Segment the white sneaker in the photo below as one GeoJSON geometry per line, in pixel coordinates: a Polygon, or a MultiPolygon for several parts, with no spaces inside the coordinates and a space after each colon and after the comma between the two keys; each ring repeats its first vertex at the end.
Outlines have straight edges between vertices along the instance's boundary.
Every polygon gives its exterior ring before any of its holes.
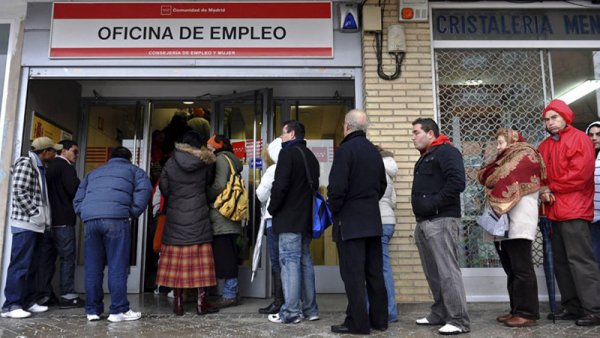
{"type": "MultiPolygon", "coordinates": [[[[316,321],[320,319],[319,315],[313,315],[311,316],[310,316],[306,319],[309,321],[316,321]]],[[[300,319],[305,319],[306,317],[305,318],[304,314],[300,314],[300,319]]]]}
{"type": "Polygon", "coordinates": [[[15,310],[4,312],[3,311],[0,315],[3,318],[8,318],[19,319],[26,318],[31,316],[31,313],[26,311],[22,309],[15,309],[15,310]]]}
{"type": "MultiPolygon", "coordinates": [[[[284,323],[280,317],[279,314],[269,314],[268,316],[268,320],[273,323],[277,323],[280,324],[284,323]]],[[[296,319],[295,319],[291,322],[290,323],[296,324],[301,322],[301,318],[300,317],[296,317],[296,319]]]]}
{"type": "Polygon", "coordinates": [[[174,291],[175,290],[171,290],[167,295],[168,298],[173,299],[175,298],[174,291]]]}
{"type": "Polygon", "coordinates": [[[446,324],[441,328],[437,331],[441,334],[444,335],[454,335],[463,333],[466,332],[461,329],[451,324],[446,324]]]}
{"type": "Polygon", "coordinates": [[[94,321],[99,321],[101,319],[99,315],[95,314],[87,314],[87,320],[91,322],[94,321]]]}
{"type": "Polygon", "coordinates": [[[426,317],[422,317],[424,318],[420,318],[416,320],[416,324],[419,325],[430,325],[430,323],[426,317]]]}
{"type": "Polygon", "coordinates": [[[141,318],[141,312],[135,312],[131,310],[127,311],[128,312],[117,314],[110,314],[108,318],[108,321],[113,322],[130,321],[137,320],[141,318]]]}
{"type": "Polygon", "coordinates": [[[33,313],[40,313],[48,311],[48,306],[45,306],[35,303],[26,310],[33,313]]]}

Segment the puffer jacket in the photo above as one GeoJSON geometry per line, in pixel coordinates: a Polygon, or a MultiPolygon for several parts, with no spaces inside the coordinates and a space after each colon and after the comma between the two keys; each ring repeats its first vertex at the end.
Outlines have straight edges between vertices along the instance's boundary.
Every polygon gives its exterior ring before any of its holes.
{"type": "Polygon", "coordinates": [[[387,185],[384,195],[379,202],[379,206],[381,214],[382,224],[395,224],[396,222],[394,210],[396,202],[396,195],[394,187],[394,180],[398,171],[398,167],[392,152],[387,151],[381,152],[385,169],[387,185]]]}
{"type": "Polygon", "coordinates": [[[212,231],[209,218],[209,209],[206,192],[208,183],[211,179],[211,167],[215,160],[214,154],[205,148],[197,149],[185,144],[176,143],[173,157],[167,161],[161,174],[159,188],[165,199],[166,213],[166,221],[163,234],[162,243],[169,245],[189,245],[206,243],[212,241],[212,231]]]}
{"type": "Polygon", "coordinates": [[[538,150],[546,163],[547,179],[544,183],[555,196],[556,202],[548,207],[548,218],[553,221],[563,221],[575,219],[583,219],[592,222],[594,211],[594,160],[595,156],[593,143],[586,134],[570,125],[574,115],[566,104],[553,104],[554,100],[544,111],[551,109],[560,114],[567,121],[567,126],[556,135],[547,137],[539,146],[538,150]]]}
{"type": "Polygon", "coordinates": [[[87,175],[79,187],[73,203],[76,212],[84,222],[95,219],[132,218],[137,218],[144,212],[148,204],[152,188],[151,183],[146,173],[126,159],[120,158],[112,158],[104,165],[94,170],[87,175]]]}
{"type": "Polygon", "coordinates": [[[216,163],[214,169],[215,176],[214,181],[207,189],[208,197],[211,206],[209,213],[214,235],[237,234],[241,234],[242,230],[241,223],[240,221],[233,221],[220,214],[214,207],[214,202],[220,193],[225,189],[231,173],[230,167],[226,157],[231,160],[235,171],[239,174],[243,168],[241,161],[230,151],[216,151],[216,163]]]}
{"type": "Polygon", "coordinates": [[[263,205],[263,219],[271,219],[272,215],[267,210],[270,202],[271,190],[273,184],[276,167],[277,162],[279,154],[282,148],[281,146],[282,142],[280,138],[277,138],[271,142],[268,147],[268,152],[274,164],[268,167],[262,177],[259,186],[257,187],[256,194],[259,200],[263,205]]]}

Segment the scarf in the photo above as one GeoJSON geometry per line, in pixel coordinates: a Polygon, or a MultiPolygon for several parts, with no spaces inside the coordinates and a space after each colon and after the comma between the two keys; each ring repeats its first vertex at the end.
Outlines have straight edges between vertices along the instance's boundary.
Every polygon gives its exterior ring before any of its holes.
{"type": "Polygon", "coordinates": [[[446,143],[450,145],[452,145],[448,137],[443,134],[440,133],[438,137],[430,143],[430,145],[425,149],[420,151],[420,155],[422,156],[426,154],[430,149],[436,146],[442,145],[442,144],[446,143]]]}
{"type": "Polygon", "coordinates": [[[496,156],[497,157],[478,171],[478,181],[484,186],[485,194],[490,206],[498,216],[510,211],[519,201],[523,196],[540,190],[542,180],[546,178],[545,166],[540,154],[536,150],[533,146],[525,142],[521,136],[515,131],[509,129],[509,136],[507,139],[508,146],[496,156]]]}

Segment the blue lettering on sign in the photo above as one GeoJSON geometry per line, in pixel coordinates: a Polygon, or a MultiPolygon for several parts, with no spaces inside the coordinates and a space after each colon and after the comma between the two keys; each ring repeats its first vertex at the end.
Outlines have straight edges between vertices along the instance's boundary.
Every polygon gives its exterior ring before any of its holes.
{"type": "Polygon", "coordinates": [[[575,34],[579,35],[600,34],[600,15],[579,15],[573,16],[563,15],[565,30],[565,34],[575,34]]]}
{"type": "Polygon", "coordinates": [[[544,14],[532,14],[513,15],[504,14],[492,15],[476,14],[464,15],[444,14],[436,15],[435,24],[436,33],[444,35],[469,35],[473,34],[480,35],[547,35],[559,34],[576,35],[596,35],[600,34],[600,14],[581,14],[563,15],[561,20],[561,14],[552,16],[544,14]]]}

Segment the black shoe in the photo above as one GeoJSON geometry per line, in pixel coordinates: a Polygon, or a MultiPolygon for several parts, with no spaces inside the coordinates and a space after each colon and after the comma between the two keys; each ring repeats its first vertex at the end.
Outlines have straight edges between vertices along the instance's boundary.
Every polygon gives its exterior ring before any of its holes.
{"type": "Polygon", "coordinates": [[[80,308],[85,306],[85,301],[78,297],[72,299],[68,299],[61,297],[59,301],[59,309],[60,309],[80,308]]]}
{"type": "Polygon", "coordinates": [[[372,329],[379,331],[385,331],[389,328],[388,327],[387,325],[383,326],[371,326],[371,330],[372,329]]]}
{"type": "Polygon", "coordinates": [[[282,305],[275,302],[272,302],[271,304],[266,307],[262,308],[259,308],[258,312],[261,314],[274,314],[279,313],[281,306],[282,305]]]}
{"type": "Polygon", "coordinates": [[[581,318],[583,316],[569,312],[565,309],[563,309],[563,310],[553,315],[552,313],[548,314],[547,319],[551,320],[555,319],[556,320],[576,320],[581,318]]]}
{"type": "Polygon", "coordinates": [[[600,325],[600,315],[591,315],[591,314],[583,317],[579,319],[575,322],[577,326],[596,326],[600,325]]]}
{"type": "Polygon", "coordinates": [[[37,301],[35,302],[39,305],[46,306],[52,306],[58,304],[58,300],[54,294],[51,294],[53,295],[43,297],[37,301]]]}
{"type": "Polygon", "coordinates": [[[356,332],[349,329],[349,328],[342,324],[343,325],[333,325],[331,326],[331,330],[333,333],[344,334],[364,334],[366,335],[371,333],[369,332],[356,332]]]}

